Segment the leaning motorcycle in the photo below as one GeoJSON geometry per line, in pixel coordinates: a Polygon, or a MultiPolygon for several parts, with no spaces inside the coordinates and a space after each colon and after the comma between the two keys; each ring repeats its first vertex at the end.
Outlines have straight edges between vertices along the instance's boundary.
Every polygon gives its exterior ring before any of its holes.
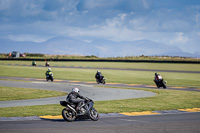
{"type": "Polygon", "coordinates": [[[93,107],[94,103],[92,99],[86,98],[86,100],[81,104],[80,109],[78,112],[75,110],[76,105],[72,103],[67,100],[68,101],[60,101],[60,104],[65,107],[62,111],[62,116],[66,121],[71,122],[75,120],[76,119],[90,119],[94,121],[97,121],[99,118],[99,114],[95,108],[93,107]]]}
{"type": "Polygon", "coordinates": [[[49,62],[46,62],[45,65],[46,67],[50,67],[50,66],[49,62]]]}
{"type": "Polygon", "coordinates": [[[106,80],[103,75],[100,79],[96,79],[96,81],[99,85],[99,83],[105,84],[106,83],[105,80],[106,80]]]}
{"type": "Polygon", "coordinates": [[[46,80],[48,81],[49,80],[53,81],[53,73],[52,72],[48,72],[50,73],[46,75],[46,80]]]}
{"type": "Polygon", "coordinates": [[[166,85],[166,81],[165,81],[162,79],[160,80],[156,82],[155,82],[157,86],[157,88],[163,87],[165,90],[167,86],[166,85]]]}

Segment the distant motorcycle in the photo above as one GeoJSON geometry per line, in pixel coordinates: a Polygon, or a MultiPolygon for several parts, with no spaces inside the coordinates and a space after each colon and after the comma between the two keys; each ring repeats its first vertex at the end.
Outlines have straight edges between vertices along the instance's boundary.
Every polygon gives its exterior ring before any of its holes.
{"type": "Polygon", "coordinates": [[[76,106],[76,105],[68,101],[60,101],[60,105],[64,106],[65,107],[62,111],[62,116],[66,121],[71,122],[75,120],[76,119],[90,119],[94,121],[97,121],[99,118],[99,114],[95,108],[93,107],[94,103],[91,99],[87,98],[86,99],[84,102],[83,101],[80,107],[80,111],[78,112],[75,110],[76,106]]]}
{"type": "Polygon", "coordinates": [[[45,65],[46,67],[50,67],[50,66],[49,62],[46,62],[45,65]]]}
{"type": "Polygon", "coordinates": [[[46,75],[46,80],[48,81],[49,80],[53,81],[53,73],[52,72],[48,72],[50,73],[46,75]]]}
{"type": "Polygon", "coordinates": [[[166,81],[165,81],[162,79],[160,80],[156,82],[155,82],[157,86],[157,88],[163,87],[165,90],[167,86],[166,85],[166,81]]]}
{"type": "Polygon", "coordinates": [[[36,66],[36,62],[34,60],[32,63],[32,66],[36,66]]]}
{"type": "Polygon", "coordinates": [[[106,83],[105,80],[106,80],[103,75],[100,79],[96,79],[96,81],[99,85],[99,83],[105,84],[106,83]]]}

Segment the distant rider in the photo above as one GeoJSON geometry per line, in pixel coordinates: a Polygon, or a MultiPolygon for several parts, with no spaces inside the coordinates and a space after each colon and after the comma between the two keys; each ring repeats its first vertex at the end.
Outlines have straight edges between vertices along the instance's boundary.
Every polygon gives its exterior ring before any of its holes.
{"type": "Polygon", "coordinates": [[[47,67],[51,66],[50,65],[49,62],[46,62],[45,65],[47,67]]]}
{"type": "Polygon", "coordinates": [[[36,62],[34,60],[32,63],[32,66],[36,66],[36,62]]]}
{"type": "Polygon", "coordinates": [[[69,93],[66,99],[67,100],[69,100],[69,102],[76,104],[76,111],[78,112],[80,109],[81,104],[85,101],[83,100],[85,100],[87,99],[79,94],[79,89],[78,88],[74,88],[73,87],[72,92],[69,93]]]}
{"type": "Polygon", "coordinates": [[[159,82],[164,79],[162,77],[160,74],[156,73],[155,72],[154,82],[159,82]]]}
{"type": "Polygon", "coordinates": [[[104,77],[100,71],[98,70],[95,76],[95,77],[97,81],[101,81],[103,78],[104,77]]]}

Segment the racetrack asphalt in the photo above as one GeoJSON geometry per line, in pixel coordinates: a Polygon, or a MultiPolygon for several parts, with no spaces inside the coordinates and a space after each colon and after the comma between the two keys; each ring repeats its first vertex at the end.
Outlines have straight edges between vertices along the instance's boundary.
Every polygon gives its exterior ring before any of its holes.
{"type": "Polygon", "coordinates": [[[80,133],[84,132],[89,133],[200,133],[200,112],[196,112],[194,113],[190,113],[168,114],[157,115],[139,116],[129,116],[105,117],[101,117],[98,121],[84,120],[78,120],[71,122],[67,122],[63,120],[51,120],[45,119],[41,120],[27,120],[29,119],[23,120],[18,120],[0,121],[0,133],[28,133],[26,132],[34,133],[65,133],[63,132],[71,133],[69,132],[76,133],[80,133]]]}
{"type": "MultiPolygon", "coordinates": [[[[67,83],[45,82],[41,81],[37,82],[35,81],[29,82],[25,82],[19,81],[21,82],[14,81],[10,81],[0,80],[0,86],[17,87],[26,88],[41,89],[66,92],[68,93],[71,92],[72,88],[77,87],[80,89],[80,94],[84,96],[88,97],[96,101],[116,100],[123,99],[139,98],[144,97],[150,97],[156,95],[155,93],[147,91],[136,90],[126,89],[120,89],[105,87],[107,88],[101,87],[95,87],[91,85],[78,84],[74,83],[67,83]]],[[[59,101],[62,101],[66,99],[66,96],[63,96],[59,97],[48,98],[36,99],[23,100],[5,101],[0,101],[0,107],[4,107],[23,106],[39,105],[50,104],[59,104],[59,101]]]]}
{"type": "MultiPolygon", "coordinates": [[[[116,87],[120,87],[137,88],[144,88],[153,89],[157,89],[156,85],[150,85],[134,84],[130,84],[114,83],[106,83],[105,85],[101,84],[97,84],[96,82],[88,82],[78,81],[66,80],[54,79],[54,82],[59,83],[77,84],[86,85],[99,86],[116,87]]],[[[4,80],[8,79],[11,80],[15,80],[30,81],[34,81],[39,82],[43,81],[43,82],[47,81],[45,79],[37,78],[31,78],[15,77],[10,77],[0,76],[0,79],[4,80]]],[[[184,87],[172,86],[168,86],[167,89],[170,90],[178,90],[191,91],[195,91],[200,92],[200,88],[184,87]]]]}

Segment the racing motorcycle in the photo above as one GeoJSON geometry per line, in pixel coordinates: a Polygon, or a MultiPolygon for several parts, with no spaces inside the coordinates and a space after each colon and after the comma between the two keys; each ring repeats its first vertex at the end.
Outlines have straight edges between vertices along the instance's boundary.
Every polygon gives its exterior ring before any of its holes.
{"type": "Polygon", "coordinates": [[[34,60],[32,63],[32,66],[36,66],[36,62],[34,60]]]}
{"type": "Polygon", "coordinates": [[[46,80],[48,81],[49,80],[53,81],[53,73],[51,72],[48,73],[50,74],[46,74],[46,80]]]}
{"type": "Polygon", "coordinates": [[[65,107],[62,111],[62,116],[66,121],[71,122],[75,120],[76,119],[90,119],[94,121],[97,121],[99,118],[99,114],[95,108],[93,107],[94,103],[92,99],[86,98],[86,100],[81,104],[80,109],[78,112],[75,110],[76,105],[72,103],[67,100],[68,101],[60,101],[60,104],[65,107]]]}
{"type": "Polygon", "coordinates": [[[50,67],[50,66],[49,62],[46,62],[45,65],[46,67],[50,67]]]}
{"type": "Polygon", "coordinates": [[[99,83],[105,84],[105,80],[106,80],[103,75],[100,79],[96,79],[96,81],[99,85],[99,83]]]}
{"type": "Polygon", "coordinates": [[[167,81],[165,81],[162,79],[160,80],[156,82],[155,82],[157,86],[157,88],[163,87],[165,90],[167,86],[166,85],[167,81]]]}

